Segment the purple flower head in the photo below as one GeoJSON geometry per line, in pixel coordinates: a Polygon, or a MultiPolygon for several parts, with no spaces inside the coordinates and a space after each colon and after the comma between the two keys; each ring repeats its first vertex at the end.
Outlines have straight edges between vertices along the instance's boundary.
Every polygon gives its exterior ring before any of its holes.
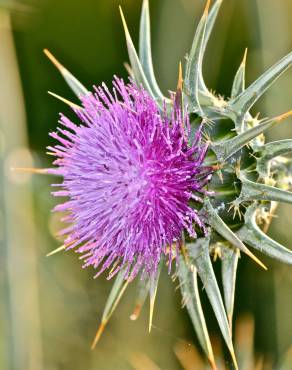
{"type": "Polygon", "coordinates": [[[63,219],[68,225],[61,233],[66,236],[65,245],[69,248],[76,248],[77,252],[82,254],[85,266],[91,265],[99,270],[96,276],[105,270],[111,268],[110,276],[114,275],[122,266],[127,266],[127,278],[134,278],[140,270],[143,275],[155,273],[162,256],[167,254],[170,261],[174,244],[178,248],[182,233],[185,228],[191,237],[196,237],[195,224],[204,230],[204,224],[191,202],[198,202],[206,184],[210,178],[210,170],[202,165],[208,146],[201,143],[200,129],[196,134],[192,144],[188,143],[190,135],[190,125],[187,117],[183,117],[180,108],[176,105],[171,114],[161,113],[154,99],[144,90],[133,83],[125,84],[122,80],[114,78],[112,94],[105,85],[95,88],[94,92],[82,98],[82,109],[74,110],[80,123],[78,126],[62,115],[60,121],[62,128],[58,128],[58,132],[50,135],[60,143],[50,148],[56,156],[54,173],[63,176],[62,190],[54,192],[55,196],[68,197],[67,201],[56,206],[55,210],[67,213],[63,219]]]}

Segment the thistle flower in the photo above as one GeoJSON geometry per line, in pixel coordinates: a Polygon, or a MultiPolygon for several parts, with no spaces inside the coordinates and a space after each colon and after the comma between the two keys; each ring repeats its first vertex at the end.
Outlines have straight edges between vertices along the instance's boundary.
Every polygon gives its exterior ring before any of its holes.
{"type": "Polygon", "coordinates": [[[162,255],[168,254],[170,268],[173,249],[168,247],[174,244],[179,248],[179,241],[184,228],[192,238],[196,237],[195,225],[204,230],[204,224],[196,209],[189,204],[191,200],[197,203],[200,198],[200,194],[205,193],[204,187],[210,178],[210,169],[202,165],[208,146],[201,142],[201,134],[199,129],[190,145],[190,127],[187,116],[184,118],[181,110],[176,103],[169,119],[165,110],[161,113],[155,101],[143,88],[138,88],[133,82],[126,85],[122,80],[115,78],[113,82],[114,89],[112,94],[105,85],[94,89],[94,93],[84,95],[81,99],[83,107],[74,111],[82,124],[76,125],[63,115],[60,122],[63,127],[50,135],[59,141],[58,145],[48,148],[57,158],[54,163],[58,167],[50,171],[63,177],[62,190],[53,192],[54,196],[69,197],[66,202],[55,207],[56,211],[68,212],[64,221],[71,224],[61,232],[66,236],[65,244],[69,249],[76,248],[84,260],[84,266],[101,267],[96,276],[113,265],[109,278],[126,265],[125,278],[134,278],[141,269],[143,275],[155,274],[162,255]]]}

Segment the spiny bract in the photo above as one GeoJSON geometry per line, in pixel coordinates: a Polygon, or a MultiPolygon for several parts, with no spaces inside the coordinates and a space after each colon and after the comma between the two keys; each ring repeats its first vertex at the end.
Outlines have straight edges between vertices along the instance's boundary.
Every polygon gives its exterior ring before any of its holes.
{"type": "MultiPolygon", "coordinates": [[[[292,252],[269,237],[265,233],[277,206],[278,202],[292,203],[292,194],[288,191],[291,185],[291,161],[283,156],[292,151],[292,140],[288,139],[265,144],[263,134],[285,118],[291,115],[291,111],[275,118],[260,120],[250,114],[251,107],[292,63],[292,52],[287,55],[246,88],[245,83],[245,64],[246,54],[234,78],[230,99],[226,100],[214,94],[206,87],[202,74],[202,66],[205,49],[223,0],[216,0],[209,13],[209,1],[197,28],[185,68],[184,84],[180,76],[178,91],[184,116],[189,114],[191,129],[194,133],[202,123],[209,142],[208,152],[204,162],[205,167],[211,166],[215,171],[210,184],[210,189],[215,193],[216,197],[205,194],[199,215],[206,217],[207,233],[193,241],[187,236],[176,257],[178,262],[176,274],[179,278],[183,301],[187,308],[199,340],[212,368],[217,369],[200,300],[197,275],[202,281],[220,327],[222,334],[237,368],[236,360],[232,342],[232,319],[237,265],[240,251],[246,253],[264,267],[262,263],[249,251],[247,245],[285,263],[292,264],[292,252]],[[210,256],[213,252],[222,259],[222,277],[224,297],[222,298],[213,269],[210,256]],[[230,120],[233,124],[233,129],[224,137],[224,129],[230,120]]],[[[136,51],[128,30],[122,11],[121,12],[131,67],[129,71],[137,86],[142,86],[156,102],[162,114],[166,105],[167,112],[172,110],[173,100],[163,96],[156,81],[153,70],[150,41],[150,25],[148,0],[144,0],[141,14],[139,56],[136,51]]],[[[121,269],[118,273],[103,314],[102,321],[93,344],[95,345],[121,297],[129,283],[129,279],[125,279],[126,269],[121,269]]],[[[149,328],[151,328],[153,310],[160,270],[161,263],[155,274],[150,275],[144,280],[139,280],[137,302],[132,319],[137,318],[148,292],[150,296],[150,317],[149,328]]],[[[69,85],[80,99],[89,93],[85,87],[46,50],[49,57],[58,68],[69,85]]]]}

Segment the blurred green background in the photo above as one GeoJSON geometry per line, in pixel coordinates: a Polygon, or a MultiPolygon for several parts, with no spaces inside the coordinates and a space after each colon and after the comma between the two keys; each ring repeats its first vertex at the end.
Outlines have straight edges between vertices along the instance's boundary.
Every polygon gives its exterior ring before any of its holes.
{"type": "MultiPolygon", "coordinates": [[[[82,270],[81,263],[73,252],[61,253],[46,259],[47,253],[63,243],[55,236],[60,227],[57,215],[50,213],[56,201],[50,196],[52,178],[13,172],[9,167],[50,167],[50,159],[45,154],[46,146],[53,144],[47,133],[56,129],[59,111],[71,115],[69,108],[47,94],[48,89],[71,100],[75,99],[60,75],[45,57],[42,51],[46,47],[77,77],[89,88],[104,81],[110,84],[113,74],[127,78],[123,63],[128,59],[117,5],[122,5],[133,39],[137,42],[141,0],[40,0],[16,2],[0,0],[0,159],[1,163],[0,194],[0,275],[1,301],[0,370],[122,370],[126,369],[149,370],[162,369],[173,370],[182,368],[175,355],[174,347],[183,340],[198,345],[190,321],[185,310],[181,310],[180,295],[165,270],[160,280],[152,333],[147,332],[148,308],[146,304],[139,320],[135,322],[128,320],[134,305],[135,287],[129,287],[95,351],[90,348],[111,284],[104,276],[94,281],[92,269],[82,270]]],[[[230,82],[242,58],[245,47],[248,47],[247,83],[251,82],[265,69],[292,49],[292,0],[225,0],[207,51],[204,70],[207,83],[214,90],[228,97],[230,90],[230,82]]],[[[262,258],[269,267],[268,273],[261,270],[246,258],[242,256],[238,274],[235,319],[244,313],[250,313],[255,319],[255,352],[265,355],[265,369],[273,369],[274,363],[280,359],[292,344],[292,268],[262,258]]],[[[196,25],[204,8],[204,0],[150,0],[153,48],[156,75],[165,93],[175,88],[178,65],[188,51],[196,25]]],[[[292,70],[279,80],[254,109],[254,113],[261,111],[263,116],[275,115],[291,109],[291,92],[292,70]]],[[[270,232],[276,239],[291,248],[292,226],[292,208],[288,206],[279,209],[270,232]]],[[[291,120],[271,131],[269,138],[277,139],[292,137],[291,120]]],[[[216,337],[219,333],[215,319],[205,298],[204,303],[211,333],[216,337]]]]}

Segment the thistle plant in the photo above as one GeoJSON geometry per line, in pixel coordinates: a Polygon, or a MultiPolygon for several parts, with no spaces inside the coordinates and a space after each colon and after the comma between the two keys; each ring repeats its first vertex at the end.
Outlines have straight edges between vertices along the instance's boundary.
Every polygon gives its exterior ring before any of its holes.
{"type": "Polygon", "coordinates": [[[292,139],[265,143],[264,133],[291,115],[292,111],[273,118],[260,119],[251,115],[250,110],[257,101],[292,63],[292,53],[288,54],[250,85],[245,87],[246,51],[232,83],[230,98],[226,99],[207,88],[202,75],[203,56],[223,0],[216,0],[211,9],[209,0],[197,28],[184,68],[180,64],[177,91],[167,96],[163,95],[154,76],[150,40],[149,0],[144,0],[141,13],[139,54],[135,49],[121,8],[121,13],[130,63],[128,70],[130,78],[129,84],[115,77],[112,90],[103,85],[90,92],[45,49],[47,55],[57,67],[80,101],[79,106],[53,94],[71,106],[75,112],[79,125],[61,115],[59,132],[51,134],[59,143],[49,148],[49,152],[55,156],[54,168],[38,171],[63,177],[62,188],[53,195],[69,198],[66,202],[57,206],[55,210],[67,212],[63,220],[68,225],[61,233],[66,236],[64,245],[51,253],[66,249],[76,249],[84,261],[84,265],[99,268],[97,275],[108,269],[108,277],[116,276],[92,347],[94,347],[127,287],[135,279],[138,287],[136,305],[130,319],[136,320],[148,294],[150,298],[149,331],[152,325],[153,310],[161,268],[166,263],[169,273],[178,280],[184,304],[188,311],[199,341],[212,368],[217,369],[201,302],[197,278],[201,280],[236,368],[237,364],[232,341],[232,323],[237,267],[241,251],[246,254],[260,266],[266,268],[250,249],[285,263],[292,264],[292,252],[265,234],[279,202],[292,203],[291,184],[291,160],[285,156],[292,150],[292,139]],[[212,256],[221,259],[223,292],[222,297],[212,263],[212,256]]]}

